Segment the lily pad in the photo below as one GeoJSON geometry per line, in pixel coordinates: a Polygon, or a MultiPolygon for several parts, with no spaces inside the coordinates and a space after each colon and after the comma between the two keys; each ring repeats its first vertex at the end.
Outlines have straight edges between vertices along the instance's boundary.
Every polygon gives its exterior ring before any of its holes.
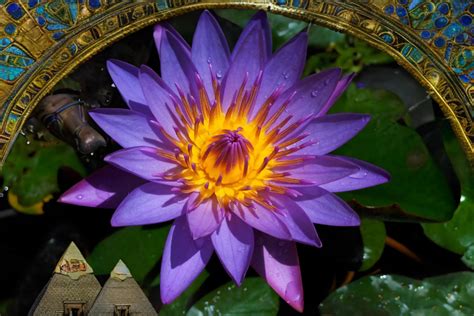
{"type": "Polygon", "coordinates": [[[110,273],[120,258],[127,265],[138,284],[142,284],[148,274],[158,263],[162,255],[163,249],[170,226],[162,227],[149,227],[129,227],[121,229],[111,235],[99,243],[88,257],[87,260],[94,270],[95,274],[100,275],[105,275],[110,273]]]}
{"type": "Polygon", "coordinates": [[[464,261],[469,267],[474,268],[474,260],[470,261],[468,258],[474,259],[472,247],[474,249],[474,230],[473,226],[474,220],[474,170],[470,165],[456,138],[451,131],[444,133],[444,141],[445,147],[461,185],[461,194],[459,206],[456,210],[452,219],[444,223],[436,224],[423,224],[423,228],[426,235],[437,244],[444,248],[459,254],[465,254],[464,261]],[[464,253],[469,249],[471,249],[468,255],[464,253]]]}
{"type": "Polygon", "coordinates": [[[361,224],[360,229],[364,247],[363,260],[362,265],[359,270],[361,271],[365,271],[371,268],[380,258],[384,249],[385,243],[386,232],[384,222],[376,220],[367,218],[363,218],[361,224]]]}
{"type": "Polygon", "coordinates": [[[11,193],[18,205],[22,206],[17,208],[21,211],[23,207],[27,208],[43,201],[52,194],[59,192],[57,180],[57,174],[60,167],[69,167],[75,170],[83,176],[85,175],[85,170],[74,150],[68,145],[62,142],[56,140],[52,141],[30,140],[20,137],[15,143],[7,159],[3,168],[4,185],[9,187],[11,193]]]}
{"type": "Polygon", "coordinates": [[[233,283],[228,283],[218,288],[205,296],[194,305],[187,314],[187,316],[200,316],[223,315],[231,316],[242,315],[255,315],[268,316],[277,315],[279,305],[279,301],[278,297],[262,278],[247,278],[239,288],[233,283]]]}
{"type": "MultiPolygon", "coordinates": [[[[401,209],[400,215],[396,219],[424,219],[434,221],[445,221],[451,218],[456,206],[451,190],[443,174],[434,162],[420,136],[412,129],[396,122],[404,116],[405,107],[397,96],[387,91],[367,89],[359,89],[352,85],[332,109],[332,112],[348,112],[369,113],[372,117],[371,121],[358,136],[333,153],[357,158],[374,164],[388,171],[391,175],[391,179],[388,183],[366,189],[344,193],[340,194],[345,200],[354,201],[365,206],[378,207],[390,207],[394,210],[401,209]]],[[[385,214],[381,211],[379,215],[388,219],[393,218],[393,213],[385,214]]],[[[377,209],[371,209],[372,215],[376,213],[377,209]]]]}
{"type": "Polygon", "coordinates": [[[322,315],[428,315],[434,316],[469,315],[474,315],[474,272],[460,272],[426,279],[421,281],[402,276],[394,275],[367,276],[337,290],[328,296],[319,307],[322,315]]]}

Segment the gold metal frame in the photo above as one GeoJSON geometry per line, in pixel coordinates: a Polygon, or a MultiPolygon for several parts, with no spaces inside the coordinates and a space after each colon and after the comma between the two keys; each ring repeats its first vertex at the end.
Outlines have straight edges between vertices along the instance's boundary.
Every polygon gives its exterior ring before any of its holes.
{"type": "MultiPolygon", "coordinates": [[[[225,8],[260,9],[319,24],[358,37],[394,57],[397,62],[411,73],[430,93],[439,104],[444,114],[450,121],[454,131],[470,160],[474,162],[474,90],[471,80],[465,83],[453,69],[452,59],[445,59],[447,46],[443,50],[436,46],[432,40],[421,39],[419,30],[396,15],[387,13],[391,7],[397,10],[398,0],[363,0],[357,1],[311,0],[258,0],[254,1],[246,0],[235,1],[195,0],[115,1],[77,1],[76,12],[70,21],[60,38],[54,32],[37,26],[39,9],[27,7],[27,0],[11,1],[0,0],[0,48],[5,38],[22,50],[30,62],[22,64],[23,73],[13,80],[0,80],[0,104],[3,104],[0,132],[0,160],[2,164],[26,120],[40,100],[49,93],[60,80],[89,58],[118,40],[144,27],[195,10],[225,8]],[[19,6],[23,16],[16,20],[12,16],[13,9],[7,10],[10,3],[16,3],[15,8],[19,6]],[[13,35],[4,34],[8,23],[14,25],[13,35]]],[[[451,50],[458,56],[466,51],[466,46],[449,43],[451,50]]],[[[69,5],[62,0],[48,1],[61,9],[69,5]]],[[[2,51],[0,50],[0,67],[2,66],[2,51]]],[[[433,0],[434,6],[441,1],[433,0]]]]}

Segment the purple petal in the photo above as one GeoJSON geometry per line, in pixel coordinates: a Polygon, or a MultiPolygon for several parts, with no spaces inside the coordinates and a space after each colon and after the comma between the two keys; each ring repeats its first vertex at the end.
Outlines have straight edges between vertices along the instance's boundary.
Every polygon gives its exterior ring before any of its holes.
{"type": "Polygon", "coordinates": [[[290,232],[293,240],[316,247],[321,247],[322,245],[315,228],[310,219],[303,209],[299,205],[289,198],[283,195],[276,195],[275,193],[274,198],[277,202],[278,212],[274,213],[283,221],[290,232]]]}
{"type": "Polygon", "coordinates": [[[143,114],[137,112],[124,109],[114,108],[116,109],[96,109],[89,112],[90,115],[103,131],[104,131],[122,147],[126,148],[138,146],[159,146],[160,144],[155,133],[150,126],[149,118],[143,114]]]}
{"type": "Polygon", "coordinates": [[[358,166],[361,169],[356,173],[352,174],[340,179],[321,185],[321,187],[331,192],[342,192],[356,190],[378,185],[390,181],[390,174],[386,171],[378,167],[364,161],[353,158],[338,156],[333,156],[340,160],[348,162],[358,166]]]}
{"type": "Polygon", "coordinates": [[[218,205],[217,200],[212,198],[202,203],[194,209],[187,213],[187,217],[190,229],[193,239],[197,239],[212,234],[219,226],[223,218],[223,212],[222,208],[218,205]]]}
{"type": "Polygon", "coordinates": [[[255,31],[253,27],[257,27],[257,30],[261,31],[265,49],[264,48],[265,59],[267,59],[271,56],[272,50],[272,37],[270,27],[268,22],[266,13],[263,11],[259,11],[252,17],[246,26],[243,30],[236,44],[232,53],[231,60],[235,60],[234,59],[238,52],[244,44],[244,39],[251,33],[255,31]]]}
{"type": "Polygon", "coordinates": [[[116,208],[131,190],[143,184],[144,180],[129,173],[111,166],[105,166],[73,186],[58,198],[58,202],[83,206],[105,208],[116,208]]]}
{"type": "Polygon", "coordinates": [[[279,240],[267,235],[260,233],[255,233],[256,240],[254,253],[251,265],[266,281],[275,291],[279,295],[290,305],[298,311],[303,312],[304,301],[303,300],[303,289],[297,251],[295,243],[291,241],[287,241],[279,240]]]}
{"type": "Polygon", "coordinates": [[[192,237],[186,220],[186,216],[182,216],[176,219],[170,230],[165,246],[162,261],[160,276],[160,289],[162,302],[166,305],[170,303],[181,294],[202,271],[212,255],[213,249],[210,238],[206,237],[201,243],[196,243],[192,237]],[[202,246],[198,248],[197,244],[202,246]]]}
{"type": "Polygon", "coordinates": [[[263,70],[267,59],[269,55],[268,50],[268,41],[267,36],[268,24],[265,14],[258,12],[246,27],[239,39],[233,51],[231,58],[232,62],[224,79],[223,86],[222,107],[225,112],[231,104],[235,93],[239,90],[247,75],[247,80],[246,89],[253,85],[260,71],[263,70]]]}
{"type": "Polygon", "coordinates": [[[132,147],[134,148],[123,149],[110,154],[104,158],[105,161],[125,171],[129,172],[146,180],[153,181],[161,178],[165,172],[177,166],[176,164],[159,157],[155,148],[147,147],[132,147]]]}
{"type": "Polygon", "coordinates": [[[192,49],[192,59],[202,79],[211,103],[214,101],[214,93],[211,76],[210,65],[212,70],[216,75],[221,76],[227,72],[229,66],[230,54],[229,48],[225,37],[218,23],[209,11],[205,10],[201,15],[194,35],[192,49]]]}
{"type": "Polygon", "coordinates": [[[318,112],[317,116],[321,116],[326,114],[327,112],[337,100],[346,89],[348,87],[352,80],[355,76],[355,74],[351,74],[345,76],[340,80],[339,81],[331,96],[326,102],[319,113],[318,112]]]}
{"type": "Polygon", "coordinates": [[[138,68],[128,63],[118,60],[111,59],[107,61],[107,69],[115,84],[121,94],[123,98],[131,109],[130,100],[141,104],[146,104],[138,79],[138,68]]]}
{"type": "Polygon", "coordinates": [[[133,190],[121,203],[113,215],[111,222],[113,226],[120,226],[143,225],[164,222],[176,218],[184,213],[186,197],[177,195],[172,191],[173,187],[167,185],[149,182],[133,190]]]}
{"type": "Polygon", "coordinates": [[[253,253],[254,243],[254,238],[253,229],[242,221],[236,216],[230,216],[230,219],[225,218],[221,223],[218,230],[213,233],[211,237],[214,248],[221,262],[228,273],[237,285],[241,284],[249,265],[253,253]]]}
{"type": "MultiPolygon", "coordinates": [[[[319,185],[340,179],[355,173],[359,171],[359,167],[347,161],[337,158],[329,156],[315,156],[314,158],[306,160],[305,162],[284,167],[278,167],[273,169],[278,170],[283,170],[290,173],[289,177],[303,181],[303,184],[319,185]]],[[[293,158],[293,156],[289,156],[288,158],[293,158]]]]}
{"type": "Polygon", "coordinates": [[[142,66],[140,69],[139,79],[143,92],[151,111],[158,122],[170,135],[174,132],[173,128],[176,124],[174,118],[174,107],[177,97],[173,92],[155,72],[150,68],[146,66],[142,66]]]}
{"type": "MultiPolygon", "coordinates": [[[[341,72],[340,69],[334,68],[336,69],[329,69],[307,77],[297,83],[291,88],[287,89],[277,100],[270,110],[268,117],[270,117],[279,110],[282,105],[290,98],[290,101],[285,112],[290,114],[292,117],[287,124],[289,124],[302,121],[319,113],[332,94],[340,77],[341,72]]],[[[277,125],[288,116],[283,115],[272,125],[277,125]]]]}
{"type": "Polygon", "coordinates": [[[296,36],[277,51],[267,63],[264,70],[261,85],[255,104],[254,112],[258,112],[259,108],[274,91],[278,87],[282,87],[286,89],[293,86],[301,77],[306,59],[308,37],[306,32],[302,32],[296,36]]]}
{"type": "Polygon", "coordinates": [[[302,194],[294,200],[304,210],[312,222],[314,223],[333,226],[356,226],[360,225],[360,220],[358,215],[354,212],[350,206],[337,196],[325,190],[318,187],[303,187],[295,189],[302,194]]]}
{"type": "MultiPolygon", "coordinates": [[[[172,34],[178,41],[188,55],[191,56],[191,48],[190,46],[182,36],[170,23],[166,22],[160,22],[160,24],[162,28],[162,30],[166,30],[172,34]]],[[[164,34],[160,31],[158,31],[154,34],[155,44],[161,42],[161,36],[164,34]]]]}
{"type": "Polygon", "coordinates": [[[192,63],[190,53],[187,48],[177,36],[161,25],[156,25],[154,33],[155,42],[160,56],[161,76],[171,89],[176,93],[178,92],[176,85],[179,85],[185,93],[190,93],[196,97],[197,97],[197,91],[195,78],[197,71],[192,63]]]}
{"type": "Polygon", "coordinates": [[[283,222],[274,215],[272,211],[262,206],[257,203],[253,203],[253,207],[250,208],[243,205],[238,205],[232,208],[233,213],[241,219],[247,224],[258,230],[277,238],[291,240],[291,235],[288,229],[283,222]]]}
{"type": "Polygon", "coordinates": [[[303,133],[309,135],[300,142],[312,142],[313,144],[302,149],[297,152],[298,155],[323,155],[338,148],[354,137],[356,135],[366,126],[370,119],[370,115],[345,113],[343,114],[335,114],[318,117],[312,120],[306,127],[303,133]]]}

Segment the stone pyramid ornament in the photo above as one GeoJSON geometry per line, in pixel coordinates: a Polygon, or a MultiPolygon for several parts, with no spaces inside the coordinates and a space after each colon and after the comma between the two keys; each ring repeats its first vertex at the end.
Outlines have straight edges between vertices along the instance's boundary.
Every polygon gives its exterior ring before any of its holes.
{"type": "Polygon", "coordinates": [[[30,310],[29,315],[37,316],[52,315],[87,315],[89,310],[101,289],[101,286],[93,273],[93,271],[75,244],[72,241],[59,261],[54,270],[53,275],[38,297],[30,310]]]}
{"type": "Polygon", "coordinates": [[[110,277],[104,286],[90,310],[89,315],[157,315],[155,310],[137,283],[132,276],[128,268],[120,259],[110,274],[110,277]]]}

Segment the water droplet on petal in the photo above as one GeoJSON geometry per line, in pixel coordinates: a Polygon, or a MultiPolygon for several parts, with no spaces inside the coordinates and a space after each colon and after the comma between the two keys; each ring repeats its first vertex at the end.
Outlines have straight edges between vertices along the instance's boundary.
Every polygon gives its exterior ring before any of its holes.
{"type": "Polygon", "coordinates": [[[314,90],[311,92],[311,96],[314,97],[316,97],[318,95],[319,91],[318,90],[314,90]]]}
{"type": "Polygon", "coordinates": [[[83,195],[81,194],[77,195],[76,197],[78,200],[82,200],[83,199],[83,195]]]}
{"type": "Polygon", "coordinates": [[[283,75],[284,79],[288,79],[289,77],[289,73],[288,72],[284,72],[283,75]]]}
{"type": "Polygon", "coordinates": [[[216,76],[219,80],[220,79],[223,77],[222,72],[223,71],[217,71],[216,76]]]}
{"type": "Polygon", "coordinates": [[[365,171],[361,171],[359,172],[358,172],[349,176],[350,178],[357,179],[362,179],[364,178],[369,174],[365,171]]]}
{"type": "Polygon", "coordinates": [[[208,57],[207,62],[209,64],[213,63],[212,62],[212,58],[210,57],[208,57]]]}

